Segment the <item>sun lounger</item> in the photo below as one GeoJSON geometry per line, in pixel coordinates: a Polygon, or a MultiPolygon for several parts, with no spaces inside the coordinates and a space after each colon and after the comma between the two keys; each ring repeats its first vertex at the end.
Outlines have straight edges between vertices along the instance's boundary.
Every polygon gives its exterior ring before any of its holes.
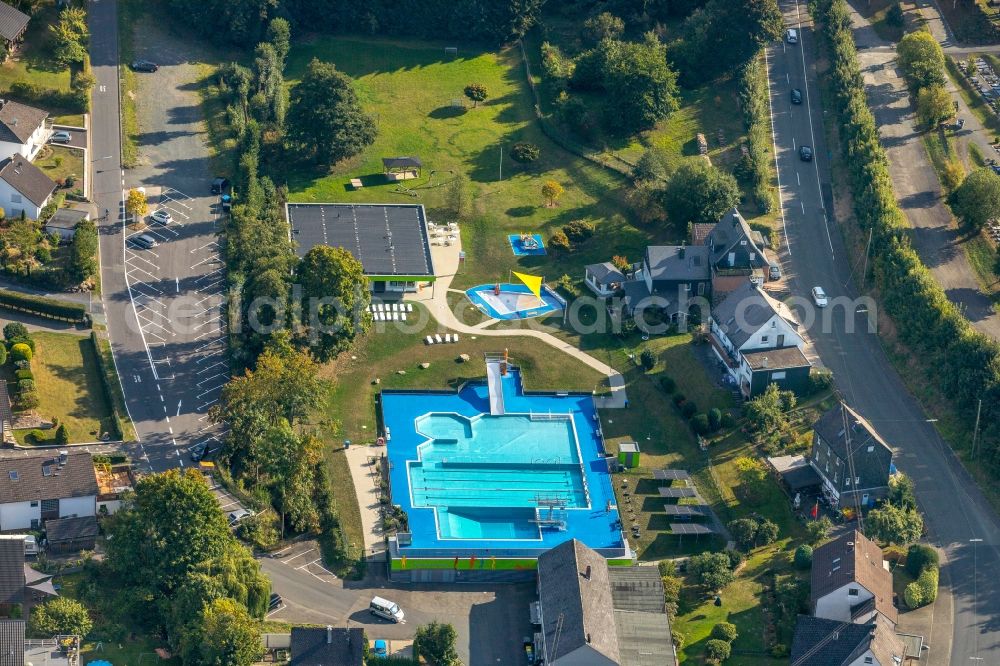
{"type": "Polygon", "coordinates": [[[442,338],[440,334],[436,334],[434,335],[436,343],[440,344],[443,342],[442,338]]]}
{"type": "Polygon", "coordinates": [[[425,341],[427,345],[431,345],[435,344],[435,342],[434,338],[430,335],[426,336],[425,341]]]}
{"type": "Polygon", "coordinates": [[[452,340],[453,343],[457,343],[459,341],[459,337],[458,334],[454,334],[452,340]]]}
{"type": "Polygon", "coordinates": [[[406,321],[407,319],[407,314],[405,313],[401,313],[400,316],[400,320],[402,321],[406,321]]]}
{"type": "Polygon", "coordinates": [[[413,305],[409,303],[407,303],[406,306],[406,311],[409,312],[413,312],[413,305]]]}
{"type": "Polygon", "coordinates": [[[394,311],[391,315],[392,321],[398,321],[399,319],[399,313],[395,312],[394,311]]]}
{"type": "Polygon", "coordinates": [[[451,343],[451,334],[445,334],[444,338],[446,343],[451,343]]]}

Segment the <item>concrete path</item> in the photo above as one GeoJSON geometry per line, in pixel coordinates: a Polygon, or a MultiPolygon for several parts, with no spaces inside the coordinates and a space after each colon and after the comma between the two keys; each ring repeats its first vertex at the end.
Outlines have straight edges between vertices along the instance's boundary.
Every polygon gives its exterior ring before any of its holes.
{"type": "Polygon", "coordinates": [[[384,451],[384,447],[352,446],[345,451],[361,515],[365,553],[370,556],[385,551],[384,535],[379,514],[378,487],[377,489],[378,477],[377,466],[369,464],[369,458],[380,456],[384,451]]]}
{"type": "Polygon", "coordinates": [[[596,406],[601,409],[625,408],[627,400],[624,378],[617,370],[553,335],[544,331],[534,329],[492,330],[483,327],[498,322],[494,320],[473,326],[461,322],[448,303],[447,296],[451,282],[460,267],[459,263],[460,243],[449,247],[432,247],[432,256],[438,277],[434,289],[425,289],[415,294],[407,295],[407,299],[423,303],[438,323],[444,328],[466,334],[502,337],[532,337],[574,358],[608,377],[610,395],[594,397],[596,406]]]}

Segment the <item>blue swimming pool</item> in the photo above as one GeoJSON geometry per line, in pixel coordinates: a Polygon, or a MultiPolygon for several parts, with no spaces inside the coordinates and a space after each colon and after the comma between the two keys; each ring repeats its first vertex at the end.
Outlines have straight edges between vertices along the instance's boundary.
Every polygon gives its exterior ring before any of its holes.
{"type": "Polygon", "coordinates": [[[472,304],[489,317],[504,320],[532,318],[547,315],[565,308],[565,301],[548,286],[542,285],[540,297],[536,297],[525,284],[500,283],[498,292],[496,284],[483,284],[466,290],[466,294],[472,304]]]}
{"type": "Polygon", "coordinates": [[[545,256],[546,252],[541,234],[512,234],[507,236],[513,252],[517,256],[545,256]]]}

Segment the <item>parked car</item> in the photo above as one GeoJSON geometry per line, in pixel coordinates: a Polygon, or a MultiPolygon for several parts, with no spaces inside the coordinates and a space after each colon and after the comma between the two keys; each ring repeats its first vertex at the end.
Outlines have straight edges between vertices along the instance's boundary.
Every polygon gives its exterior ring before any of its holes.
{"type": "Polygon", "coordinates": [[[799,149],[800,160],[808,162],[811,161],[813,157],[813,152],[810,146],[806,145],[802,145],[799,149]]]}
{"type": "Polygon", "coordinates": [[[777,280],[781,278],[781,270],[778,264],[773,263],[769,265],[768,276],[770,280],[777,280]]]}
{"type": "Polygon", "coordinates": [[[817,307],[823,308],[828,305],[828,298],[823,288],[819,286],[815,286],[812,290],[812,297],[817,307]]]}
{"type": "Polygon", "coordinates": [[[801,89],[793,88],[790,95],[791,97],[791,103],[797,105],[802,104],[802,94],[801,89]]]}
{"type": "Polygon", "coordinates": [[[157,241],[151,236],[147,234],[142,234],[132,238],[135,245],[145,249],[150,249],[158,245],[157,241]]]}
{"type": "Polygon", "coordinates": [[[190,459],[194,462],[199,462],[204,457],[207,447],[207,443],[203,442],[193,445],[189,450],[190,455],[190,459]]]}
{"type": "Polygon", "coordinates": [[[375,596],[370,603],[369,609],[371,614],[396,623],[402,623],[405,617],[404,613],[397,604],[381,597],[375,596]]]}
{"type": "Polygon", "coordinates": [[[283,605],[283,601],[280,595],[276,593],[272,593],[270,596],[269,605],[269,612],[277,609],[283,605]]]}
{"type": "Polygon", "coordinates": [[[228,514],[228,523],[230,527],[237,525],[241,521],[246,518],[254,515],[253,511],[246,509],[239,509],[228,514]]]}
{"type": "Polygon", "coordinates": [[[215,194],[217,195],[222,194],[228,190],[230,186],[230,182],[225,177],[217,177],[212,180],[211,187],[211,194],[215,194]]]}
{"type": "Polygon", "coordinates": [[[173,220],[169,212],[163,209],[159,209],[150,214],[150,219],[160,225],[167,225],[174,221],[173,220]]]}
{"type": "Polygon", "coordinates": [[[372,656],[379,659],[388,658],[388,645],[386,640],[382,639],[376,639],[371,652],[372,656]]]}
{"type": "Polygon", "coordinates": [[[158,65],[150,61],[140,59],[132,62],[131,66],[134,71],[151,73],[158,71],[158,65]]]}
{"type": "Polygon", "coordinates": [[[49,140],[52,143],[68,143],[72,140],[72,136],[70,132],[61,130],[53,133],[49,140]]]}
{"type": "Polygon", "coordinates": [[[786,41],[790,44],[797,44],[799,39],[798,33],[797,29],[788,29],[786,33],[786,41]]]}

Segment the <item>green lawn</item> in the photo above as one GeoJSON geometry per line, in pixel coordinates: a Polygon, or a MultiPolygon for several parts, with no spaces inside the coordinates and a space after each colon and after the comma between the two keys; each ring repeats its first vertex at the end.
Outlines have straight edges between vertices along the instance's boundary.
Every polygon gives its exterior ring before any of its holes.
{"type": "Polygon", "coordinates": [[[44,0],[31,18],[21,48],[6,62],[0,65],[0,90],[7,91],[14,82],[22,82],[61,91],[70,91],[70,70],[60,65],[53,60],[54,47],[49,25],[57,21],[58,14],[54,0],[44,0]]]}
{"type": "MultiPolygon", "coordinates": [[[[45,419],[57,418],[60,423],[66,425],[71,443],[96,441],[101,434],[111,430],[110,409],[106,402],[93,347],[88,337],[62,333],[36,332],[31,334],[36,344],[36,351],[31,363],[40,400],[37,413],[45,419]]],[[[27,431],[19,431],[15,433],[21,443],[27,431]]],[[[54,436],[54,429],[46,432],[47,436],[54,436]]]]}
{"type": "Polygon", "coordinates": [[[83,187],[84,166],[83,151],[59,146],[47,145],[40,152],[33,164],[38,167],[50,178],[58,183],[65,181],[68,176],[74,176],[75,182],[71,189],[83,187]]]}

